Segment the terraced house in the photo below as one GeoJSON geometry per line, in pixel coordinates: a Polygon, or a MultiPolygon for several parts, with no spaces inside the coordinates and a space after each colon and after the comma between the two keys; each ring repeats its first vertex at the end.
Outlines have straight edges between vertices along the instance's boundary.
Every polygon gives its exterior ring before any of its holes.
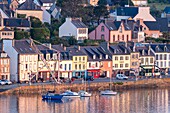
{"type": "Polygon", "coordinates": [[[87,76],[87,55],[80,50],[80,46],[76,46],[74,47],[70,47],[66,48],[66,52],[67,50],[70,54],[72,58],[72,76],[75,77],[81,78],[82,77],[87,76]]]}

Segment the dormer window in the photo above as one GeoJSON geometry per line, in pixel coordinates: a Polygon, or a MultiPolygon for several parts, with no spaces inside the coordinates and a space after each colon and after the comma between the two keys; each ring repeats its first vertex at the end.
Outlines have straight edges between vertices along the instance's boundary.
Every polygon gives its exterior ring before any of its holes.
{"type": "Polygon", "coordinates": [[[164,47],[164,51],[166,52],[167,51],[167,47],[165,45],[164,47]]]}
{"type": "Polygon", "coordinates": [[[93,55],[93,59],[96,59],[96,55],[93,55]]]}
{"type": "Polygon", "coordinates": [[[121,34],[122,32],[122,26],[120,26],[119,31],[121,34]]]}
{"type": "Polygon", "coordinates": [[[100,59],[102,59],[102,55],[100,55],[100,59]]]}
{"type": "Polygon", "coordinates": [[[143,50],[142,50],[142,54],[143,56],[145,51],[143,50]]]}
{"type": "Polygon", "coordinates": [[[106,55],[106,59],[108,59],[108,55],[106,55]]]}

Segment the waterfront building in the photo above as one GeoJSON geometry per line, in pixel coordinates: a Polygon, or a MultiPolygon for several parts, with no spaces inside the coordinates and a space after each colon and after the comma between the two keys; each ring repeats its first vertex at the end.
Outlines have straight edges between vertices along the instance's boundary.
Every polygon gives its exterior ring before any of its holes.
{"type": "Polygon", "coordinates": [[[83,23],[81,18],[66,18],[66,20],[59,28],[59,37],[69,36],[69,37],[73,36],[78,42],[78,43],[82,43],[85,39],[88,39],[88,27],[83,23]]]}
{"type": "Polygon", "coordinates": [[[20,40],[3,40],[4,47],[4,51],[7,53],[10,58],[10,68],[11,80],[13,81],[20,82],[24,82],[29,81],[30,77],[35,74],[37,73],[38,55],[36,51],[34,49],[32,40],[27,39],[24,39],[20,40]]]}
{"type": "Polygon", "coordinates": [[[55,77],[53,76],[57,77],[58,75],[58,66],[59,68],[58,64],[59,66],[58,62],[59,64],[58,59],[58,51],[53,50],[50,43],[42,45],[37,45],[37,49],[38,48],[40,52],[38,56],[38,79],[41,80],[45,81],[53,79],[52,78],[52,76],[55,77]]]}
{"type": "Polygon", "coordinates": [[[1,29],[0,32],[0,39],[13,39],[14,37],[14,31],[5,27],[1,29]]]}
{"type": "Polygon", "coordinates": [[[152,52],[153,52],[155,59],[155,63],[164,74],[167,75],[170,71],[170,45],[168,44],[163,44],[157,43],[159,44],[154,44],[146,45],[150,47],[152,52]]]}
{"type": "Polygon", "coordinates": [[[3,49],[3,45],[1,42],[1,46],[0,50],[1,48],[0,53],[0,80],[3,79],[10,80],[10,58],[7,54],[3,49]]]}
{"type": "Polygon", "coordinates": [[[68,51],[72,58],[72,76],[74,77],[78,77],[80,78],[84,76],[87,76],[87,55],[83,52],[81,51],[80,46],[76,46],[72,47],[68,47],[67,46],[66,51],[68,51]]]}
{"type": "Polygon", "coordinates": [[[72,65],[73,63],[71,53],[68,51],[66,51],[66,47],[61,44],[62,45],[52,45],[52,49],[53,48],[59,51],[60,52],[60,56],[59,69],[56,71],[59,71],[60,77],[69,78],[73,77],[72,76],[72,70],[73,66],[72,65]]]}

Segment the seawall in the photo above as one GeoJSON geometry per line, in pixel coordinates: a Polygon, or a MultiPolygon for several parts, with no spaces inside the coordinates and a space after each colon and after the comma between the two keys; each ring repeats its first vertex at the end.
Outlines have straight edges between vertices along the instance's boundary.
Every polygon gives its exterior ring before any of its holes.
{"type": "MultiPolygon", "coordinates": [[[[53,84],[49,85],[38,85],[22,86],[9,90],[1,92],[0,91],[0,95],[17,94],[41,94],[47,92],[49,90],[54,90],[54,88],[57,93],[58,91],[58,93],[63,91],[69,89],[73,91],[77,91],[82,90],[86,87],[85,86],[84,84],[62,84],[60,85],[53,84]]],[[[127,90],[131,89],[146,88],[157,88],[166,87],[170,86],[170,78],[157,78],[153,79],[152,77],[152,79],[148,79],[136,81],[126,81],[122,83],[123,82],[113,82],[111,83],[113,91],[114,90],[127,90]]],[[[90,83],[90,85],[86,84],[87,90],[88,88],[92,91],[98,91],[109,88],[110,83],[106,82],[101,82],[99,83],[90,83]]]]}

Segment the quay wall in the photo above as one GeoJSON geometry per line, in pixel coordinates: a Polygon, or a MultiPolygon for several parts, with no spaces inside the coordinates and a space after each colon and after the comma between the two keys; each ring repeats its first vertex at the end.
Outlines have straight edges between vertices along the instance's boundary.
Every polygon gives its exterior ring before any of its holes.
{"type": "MultiPolygon", "coordinates": [[[[36,85],[22,86],[12,89],[6,91],[0,92],[0,95],[17,94],[42,94],[50,90],[54,90],[54,88],[56,92],[59,93],[65,90],[69,90],[76,91],[82,90],[86,87],[85,86],[84,84],[59,84],[61,85],[55,84],[50,84],[46,85],[36,85]]],[[[119,91],[132,89],[147,88],[157,88],[166,87],[170,86],[170,78],[157,78],[155,79],[148,79],[136,81],[114,82],[111,83],[113,91],[114,90],[115,90],[119,91]]],[[[106,89],[108,89],[110,84],[109,82],[102,82],[98,83],[91,83],[86,85],[87,90],[89,87],[90,91],[98,91],[106,89]]]]}

